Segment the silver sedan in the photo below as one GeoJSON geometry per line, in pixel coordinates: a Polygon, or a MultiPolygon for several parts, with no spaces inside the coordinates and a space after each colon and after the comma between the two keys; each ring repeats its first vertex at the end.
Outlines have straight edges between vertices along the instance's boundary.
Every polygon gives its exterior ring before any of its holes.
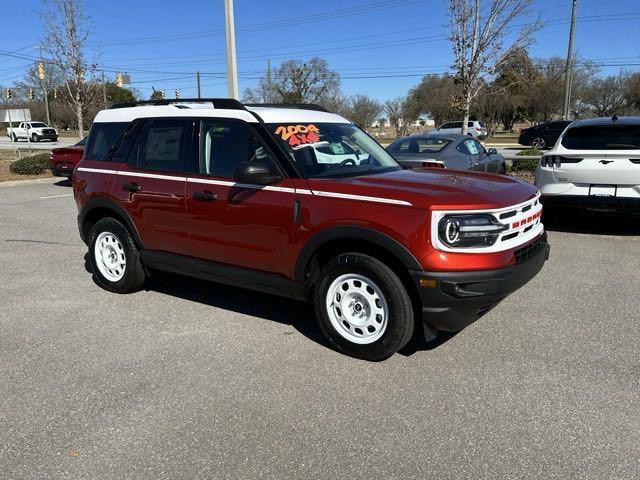
{"type": "Polygon", "coordinates": [[[480,142],[470,136],[458,134],[419,134],[397,139],[385,149],[403,166],[411,168],[417,168],[435,166],[439,163],[446,168],[499,173],[506,173],[505,159],[493,148],[486,149],[480,142]]]}

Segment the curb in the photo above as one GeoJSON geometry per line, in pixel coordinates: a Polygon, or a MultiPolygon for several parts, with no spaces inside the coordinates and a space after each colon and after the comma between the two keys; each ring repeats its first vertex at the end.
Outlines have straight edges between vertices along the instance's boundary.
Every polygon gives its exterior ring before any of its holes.
{"type": "Polygon", "coordinates": [[[0,182],[0,187],[12,187],[16,186],[34,184],[47,183],[51,183],[54,181],[64,181],[64,177],[55,177],[51,176],[53,177],[48,177],[32,179],[17,180],[13,180],[5,181],[0,182]]]}

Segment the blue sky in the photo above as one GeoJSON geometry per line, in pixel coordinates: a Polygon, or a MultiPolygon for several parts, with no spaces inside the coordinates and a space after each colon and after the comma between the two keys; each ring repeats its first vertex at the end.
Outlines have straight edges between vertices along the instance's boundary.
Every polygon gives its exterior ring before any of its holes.
{"type": "MultiPolygon", "coordinates": [[[[445,72],[453,61],[447,37],[447,21],[446,0],[297,0],[235,0],[236,29],[240,90],[253,86],[266,69],[267,59],[275,66],[283,60],[322,57],[342,75],[342,88],[345,94],[364,93],[381,100],[405,94],[426,73],[445,72]]],[[[152,87],[163,89],[172,97],[175,88],[180,89],[182,97],[195,96],[195,71],[201,71],[203,96],[226,96],[223,0],[153,1],[87,0],[86,9],[93,26],[87,55],[105,69],[107,77],[113,77],[116,70],[130,73],[135,88],[148,98],[152,87]]],[[[578,20],[576,32],[576,50],[579,56],[605,64],[601,69],[603,74],[617,73],[624,64],[629,71],[640,69],[640,43],[637,38],[640,21],[640,2],[636,0],[578,0],[578,20]]],[[[16,51],[17,55],[37,56],[36,46],[42,37],[41,21],[37,14],[42,7],[41,0],[6,1],[3,6],[2,39],[1,51],[16,51]]],[[[540,16],[547,25],[536,34],[530,52],[533,57],[566,56],[571,0],[536,0],[528,18],[540,16]]],[[[29,61],[0,56],[0,85],[8,86],[21,79],[29,61]]]]}

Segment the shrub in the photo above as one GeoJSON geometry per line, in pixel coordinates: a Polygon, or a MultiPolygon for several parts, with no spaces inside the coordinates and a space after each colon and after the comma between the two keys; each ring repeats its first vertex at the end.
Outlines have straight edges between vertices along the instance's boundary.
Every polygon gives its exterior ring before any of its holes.
{"type": "Polygon", "coordinates": [[[10,166],[10,172],[19,175],[40,175],[49,169],[49,153],[39,153],[39,154],[28,156],[14,162],[10,166]]]}
{"type": "Polygon", "coordinates": [[[543,152],[539,150],[534,148],[529,148],[531,149],[526,149],[521,151],[516,154],[516,156],[541,156],[543,152]]]}
{"type": "Polygon", "coordinates": [[[511,171],[516,172],[526,172],[535,173],[538,163],[538,159],[522,159],[520,160],[514,160],[512,166],[511,171]]]}

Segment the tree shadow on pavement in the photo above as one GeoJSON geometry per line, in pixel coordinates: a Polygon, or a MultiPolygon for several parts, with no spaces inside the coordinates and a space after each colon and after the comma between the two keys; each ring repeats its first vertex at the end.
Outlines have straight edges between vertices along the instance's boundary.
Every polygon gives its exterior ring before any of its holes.
{"type": "Polygon", "coordinates": [[[640,215],[593,213],[585,211],[558,210],[554,209],[545,212],[543,220],[546,230],[551,231],[582,234],[608,235],[625,236],[635,236],[640,235],[640,215]]]}

